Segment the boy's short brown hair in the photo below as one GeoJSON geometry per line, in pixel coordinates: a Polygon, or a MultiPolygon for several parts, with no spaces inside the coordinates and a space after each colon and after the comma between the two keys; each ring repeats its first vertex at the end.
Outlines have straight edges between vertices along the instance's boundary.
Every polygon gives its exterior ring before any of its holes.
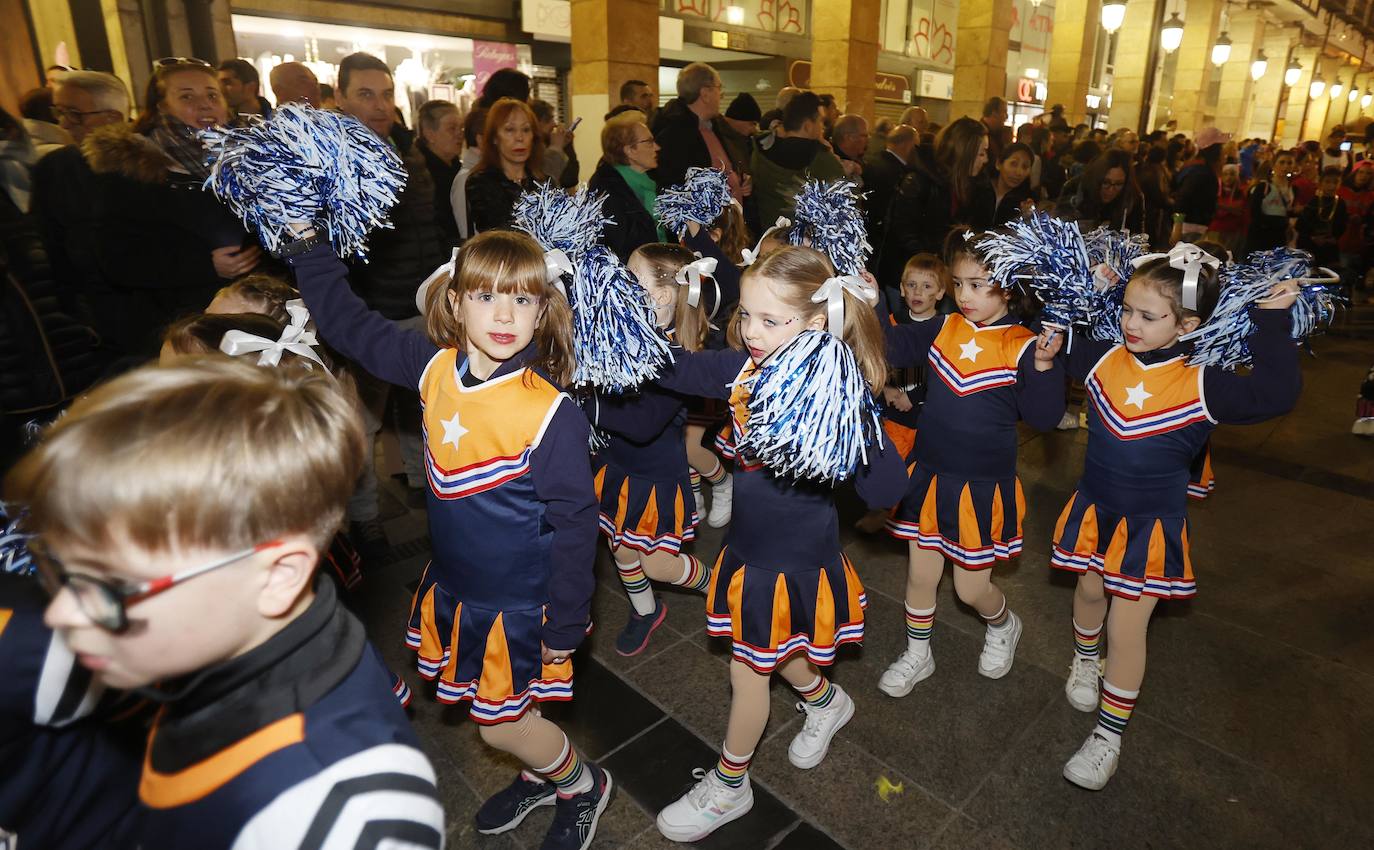
{"type": "Polygon", "coordinates": [[[904,280],[909,273],[915,271],[924,271],[932,273],[937,279],[941,287],[948,293],[952,286],[951,276],[948,265],[938,256],[932,253],[919,253],[910,257],[904,266],[899,284],[904,280]]]}
{"type": "Polygon", "coordinates": [[[356,408],[323,370],[272,369],[225,357],[207,357],[168,367],[146,366],[103,384],[76,402],[5,478],[4,496],[27,509],[26,530],[98,550],[119,537],[155,553],[181,546],[236,551],[293,534],[307,534],[322,548],[338,528],[368,448],[356,408]]]}

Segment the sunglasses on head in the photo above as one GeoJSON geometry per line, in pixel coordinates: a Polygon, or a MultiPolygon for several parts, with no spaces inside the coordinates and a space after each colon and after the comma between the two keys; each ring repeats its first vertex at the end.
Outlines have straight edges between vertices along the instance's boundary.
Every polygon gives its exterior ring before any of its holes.
{"type": "Polygon", "coordinates": [[[192,57],[166,57],[154,60],[152,67],[156,73],[181,66],[208,69],[213,70],[214,66],[208,61],[192,57]]]}

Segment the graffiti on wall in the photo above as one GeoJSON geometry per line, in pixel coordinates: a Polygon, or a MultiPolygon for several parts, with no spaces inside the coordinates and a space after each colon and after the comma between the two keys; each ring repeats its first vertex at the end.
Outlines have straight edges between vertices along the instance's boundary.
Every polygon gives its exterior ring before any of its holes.
{"type": "Polygon", "coordinates": [[[664,10],[686,18],[700,18],[714,23],[737,25],[769,32],[792,34],[806,34],[807,9],[806,0],[664,0],[664,10]],[[729,13],[732,7],[738,9],[734,17],[729,13]]]}

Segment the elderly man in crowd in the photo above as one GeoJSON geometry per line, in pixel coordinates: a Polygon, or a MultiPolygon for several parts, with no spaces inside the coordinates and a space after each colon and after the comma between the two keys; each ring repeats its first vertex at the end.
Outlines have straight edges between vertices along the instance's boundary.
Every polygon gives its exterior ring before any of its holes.
{"type": "Polygon", "coordinates": [[[319,108],[323,102],[320,85],[313,71],[301,62],[283,62],[274,67],[269,75],[269,83],[276,101],[278,105],[295,102],[302,103],[319,108]]]}
{"type": "Polygon", "coordinates": [[[682,182],[690,167],[714,167],[726,171],[734,197],[741,200],[750,193],[745,164],[732,156],[722,140],[723,133],[727,128],[720,114],[723,87],[720,76],[709,64],[692,63],[681,70],[677,80],[677,96],[659,111],[653,125],[655,138],[661,148],[654,176],[660,191],[682,182]]]}
{"type": "Polygon", "coordinates": [[[857,181],[862,181],[863,163],[869,141],[869,129],[867,121],[861,116],[853,114],[844,114],[836,120],[831,137],[832,146],[836,155],[840,160],[846,176],[857,181]]]}

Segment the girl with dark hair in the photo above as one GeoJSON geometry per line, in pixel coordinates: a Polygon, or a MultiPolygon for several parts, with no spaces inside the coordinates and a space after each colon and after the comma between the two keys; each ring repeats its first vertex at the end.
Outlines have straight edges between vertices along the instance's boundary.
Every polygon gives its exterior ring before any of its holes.
{"type": "Polygon", "coordinates": [[[961,117],[942,129],[936,138],[935,161],[941,177],[950,189],[952,221],[980,230],[993,226],[997,201],[990,182],[981,175],[988,160],[989,139],[987,125],[968,117],[961,117]]]}
{"type": "Polygon", "coordinates": [[[1068,221],[1076,221],[1084,231],[1105,225],[1111,229],[1141,232],[1144,228],[1144,204],[1141,191],[1136,185],[1131,155],[1123,149],[1110,149],[1090,163],[1081,176],[1070,181],[1065,187],[1065,196],[1056,208],[1056,215],[1068,221]]]}
{"type": "Polygon", "coordinates": [[[999,154],[994,178],[992,182],[995,202],[994,224],[1001,224],[1020,216],[1032,206],[1035,198],[1030,178],[1036,155],[1029,146],[1019,142],[1005,146],[999,154]]]}

